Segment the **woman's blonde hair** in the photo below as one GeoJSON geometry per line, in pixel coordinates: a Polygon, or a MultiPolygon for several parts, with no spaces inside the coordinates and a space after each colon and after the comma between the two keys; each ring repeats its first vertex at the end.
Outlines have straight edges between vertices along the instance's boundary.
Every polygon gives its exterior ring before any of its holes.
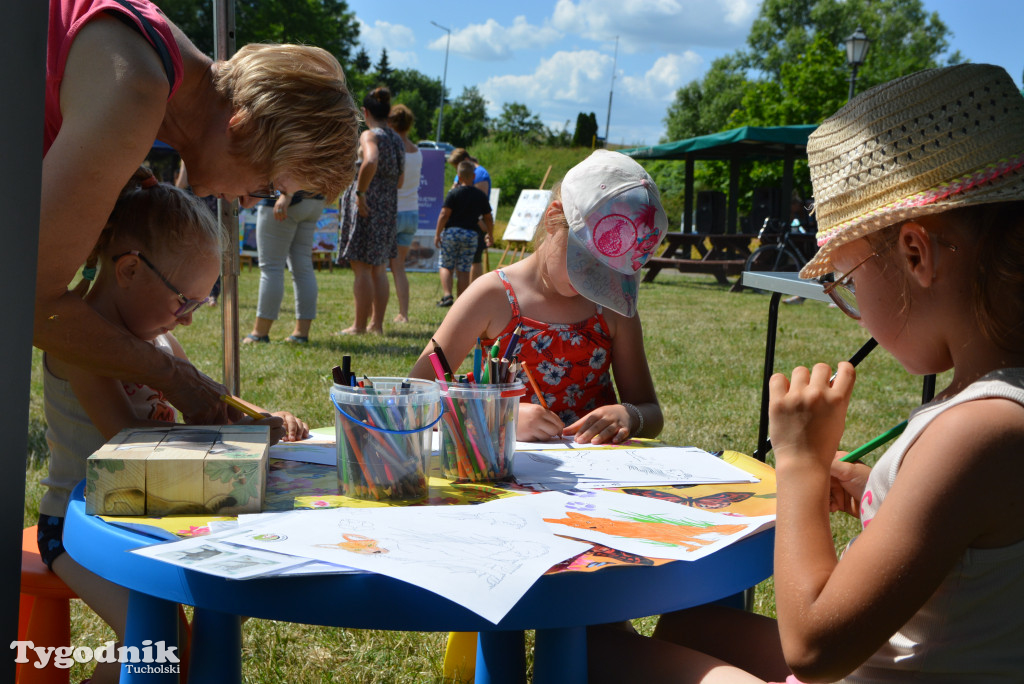
{"type": "Polygon", "coordinates": [[[301,188],[324,194],[329,200],[337,197],[354,177],[358,143],[359,113],[347,88],[344,74],[338,61],[327,51],[317,47],[285,44],[250,44],[241,48],[228,61],[219,63],[214,79],[216,91],[230,101],[237,118],[233,152],[271,179],[283,174],[291,175],[301,188]]]}

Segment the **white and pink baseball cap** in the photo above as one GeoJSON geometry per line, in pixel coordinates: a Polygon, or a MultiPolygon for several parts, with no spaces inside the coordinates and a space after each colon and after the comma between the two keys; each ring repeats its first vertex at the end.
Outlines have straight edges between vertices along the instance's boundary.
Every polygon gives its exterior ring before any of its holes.
{"type": "Polygon", "coordinates": [[[597,150],[567,173],[561,184],[561,200],[569,228],[567,248],[567,269],[572,286],[587,299],[631,318],[636,312],[640,268],[653,254],[667,233],[667,216],[661,204],[658,189],[649,175],[636,161],[618,152],[597,150]]]}

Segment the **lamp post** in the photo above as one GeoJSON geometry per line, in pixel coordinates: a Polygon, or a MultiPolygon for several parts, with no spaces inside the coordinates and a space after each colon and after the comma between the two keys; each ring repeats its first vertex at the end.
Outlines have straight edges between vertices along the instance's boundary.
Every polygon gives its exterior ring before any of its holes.
{"type": "Polygon", "coordinates": [[[442,132],[443,110],[446,82],[446,76],[449,50],[450,46],[450,40],[451,30],[431,20],[430,23],[446,32],[447,36],[444,67],[438,117],[436,141],[440,143],[442,132]]]}
{"type": "Polygon", "coordinates": [[[848,100],[854,97],[856,79],[858,67],[864,64],[868,49],[871,42],[863,31],[859,26],[858,29],[844,40],[847,54],[847,61],[848,65],[851,69],[848,100]]]}

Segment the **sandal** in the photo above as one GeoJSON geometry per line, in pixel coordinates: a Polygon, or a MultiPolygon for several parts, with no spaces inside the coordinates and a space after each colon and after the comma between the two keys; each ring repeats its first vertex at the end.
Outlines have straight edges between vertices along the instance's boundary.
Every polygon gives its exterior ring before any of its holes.
{"type": "Polygon", "coordinates": [[[309,342],[308,336],[289,335],[289,336],[285,338],[285,341],[291,343],[305,344],[309,342]]]}
{"type": "Polygon", "coordinates": [[[270,341],[269,335],[260,336],[250,333],[240,340],[242,344],[269,343],[270,341]]]}
{"type": "Polygon", "coordinates": [[[453,305],[454,300],[453,296],[449,295],[444,295],[440,301],[435,304],[439,307],[449,307],[453,305]]]}

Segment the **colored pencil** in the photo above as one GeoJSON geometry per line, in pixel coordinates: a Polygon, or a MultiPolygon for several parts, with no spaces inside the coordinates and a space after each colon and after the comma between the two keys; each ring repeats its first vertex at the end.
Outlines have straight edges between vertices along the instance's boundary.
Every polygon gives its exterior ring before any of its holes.
{"type": "Polygon", "coordinates": [[[226,394],[224,394],[220,396],[220,400],[236,409],[255,420],[262,420],[268,417],[255,410],[237,398],[226,394]]]}
{"type": "Polygon", "coordinates": [[[866,455],[872,451],[890,441],[903,433],[907,425],[907,421],[903,421],[889,430],[843,456],[839,459],[844,462],[857,462],[866,455]]]}
{"type": "Polygon", "coordinates": [[[536,382],[525,361],[521,362],[522,369],[538,399],[541,406],[546,409],[549,409],[544,397],[544,396],[536,382]]]}

